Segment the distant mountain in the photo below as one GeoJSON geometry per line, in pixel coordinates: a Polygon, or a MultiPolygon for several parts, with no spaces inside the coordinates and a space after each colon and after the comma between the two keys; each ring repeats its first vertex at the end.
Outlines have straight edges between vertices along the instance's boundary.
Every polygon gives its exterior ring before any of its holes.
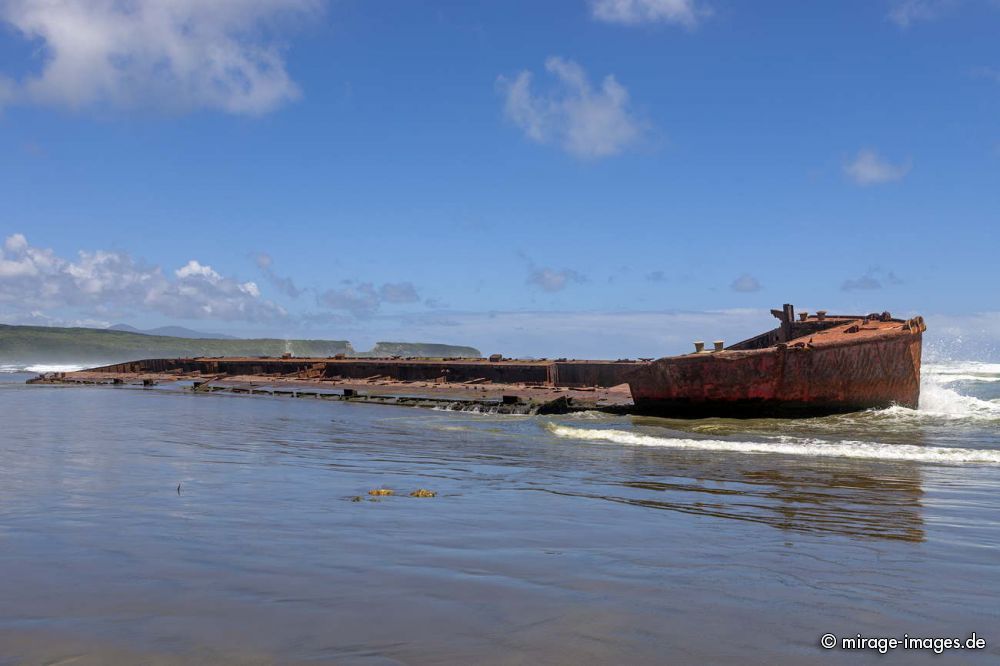
{"type": "Polygon", "coordinates": [[[117,324],[107,328],[106,330],[122,331],[139,334],[161,336],[195,339],[208,339],[231,340],[239,339],[239,337],[216,333],[210,333],[197,331],[179,326],[166,326],[143,330],[126,324],[117,324]]]}
{"type": "Polygon", "coordinates": [[[0,364],[68,364],[92,366],[142,359],[205,356],[277,356],[288,353],[303,357],[327,357],[343,354],[347,356],[392,356],[479,357],[481,352],[471,347],[418,343],[378,343],[371,352],[356,352],[347,340],[223,339],[180,337],[121,330],[0,325],[0,364]]]}
{"type": "Polygon", "coordinates": [[[122,323],[109,326],[104,330],[124,331],[132,333],[143,334],[144,331],[130,325],[122,323]]]}

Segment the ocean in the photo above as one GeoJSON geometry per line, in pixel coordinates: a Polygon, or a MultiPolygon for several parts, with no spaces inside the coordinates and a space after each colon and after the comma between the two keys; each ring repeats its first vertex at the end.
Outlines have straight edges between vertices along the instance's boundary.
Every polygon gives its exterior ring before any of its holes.
{"type": "Polygon", "coordinates": [[[998,663],[1000,639],[1000,363],[954,362],[925,365],[920,410],[890,409],[807,420],[669,420],[588,413],[546,417],[426,410],[292,398],[190,393],[176,388],[25,386],[24,367],[6,366],[0,389],[0,664],[219,663],[456,664],[863,663],[998,663]],[[888,638],[922,640],[889,648],[888,638]],[[837,640],[833,650],[820,646],[826,633],[837,640]],[[974,631],[984,647],[964,647],[974,631]],[[416,489],[432,490],[436,497],[410,497],[416,489]],[[370,496],[372,489],[392,489],[392,496],[370,496]],[[944,639],[961,639],[961,647],[944,647],[944,639]],[[841,643],[860,635],[861,648],[841,643]]]}

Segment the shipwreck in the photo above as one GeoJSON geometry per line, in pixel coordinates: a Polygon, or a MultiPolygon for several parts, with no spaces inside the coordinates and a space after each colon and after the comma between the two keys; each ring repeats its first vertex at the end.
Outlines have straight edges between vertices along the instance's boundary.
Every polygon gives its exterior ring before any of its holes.
{"type": "Polygon", "coordinates": [[[361,402],[494,411],[502,413],[552,413],[593,410],[677,418],[733,417],[741,418],[818,416],[899,405],[915,409],[919,400],[922,333],[927,329],[922,317],[896,319],[887,312],[864,315],[829,315],[823,311],[796,315],[793,306],[771,311],[780,323],[771,330],[729,346],[718,340],[709,348],[696,341],[692,353],[655,359],[630,360],[508,359],[496,354],[486,359],[299,357],[215,357],[135,360],[76,372],[42,374],[31,383],[138,384],[149,387],[165,383],[185,383],[197,392],[259,393],[361,402]]]}

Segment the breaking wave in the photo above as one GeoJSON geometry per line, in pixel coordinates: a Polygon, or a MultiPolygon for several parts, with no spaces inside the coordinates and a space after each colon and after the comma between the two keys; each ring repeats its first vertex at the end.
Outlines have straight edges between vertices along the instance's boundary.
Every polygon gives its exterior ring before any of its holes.
{"type": "Polygon", "coordinates": [[[633,446],[643,446],[704,451],[715,451],[751,454],[774,454],[819,457],[875,459],[955,464],[959,463],[1000,464],[1000,451],[960,448],[890,444],[846,440],[833,442],[817,439],[781,437],[768,441],[740,441],[682,438],[649,435],[631,431],[612,429],[592,429],[550,424],[547,428],[558,437],[592,441],[601,441],[633,446]]]}
{"type": "Polygon", "coordinates": [[[0,367],[0,373],[4,374],[27,373],[66,372],[72,372],[85,369],[86,365],[72,364],[2,364],[0,367]]]}
{"type": "Polygon", "coordinates": [[[962,394],[943,385],[932,382],[924,382],[921,387],[921,392],[918,410],[912,410],[896,407],[890,409],[903,411],[920,415],[951,419],[994,420],[1000,419],[1000,403],[962,394]]]}
{"type": "Polygon", "coordinates": [[[961,363],[927,365],[922,370],[919,406],[916,410],[898,406],[880,410],[872,410],[874,414],[906,418],[977,422],[1000,422],[1000,401],[985,399],[961,393],[952,386],[960,382],[986,382],[988,387],[992,382],[1000,381],[1000,364],[992,363],[965,362],[961,363]]]}
{"type": "Polygon", "coordinates": [[[582,420],[597,420],[606,421],[619,418],[623,418],[621,416],[595,410],[584,410],[563,415],[563,418],[567,419],[582,420]]]}

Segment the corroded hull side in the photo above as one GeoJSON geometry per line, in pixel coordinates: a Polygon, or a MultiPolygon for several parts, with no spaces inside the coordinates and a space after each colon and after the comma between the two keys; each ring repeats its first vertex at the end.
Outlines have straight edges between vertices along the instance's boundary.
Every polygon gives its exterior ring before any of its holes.
{"type": "Polygon", "coordinates": [[[629,383],[637,413],[681,417],[726,416],[734,417],[809,416],[857,411],[898,405],[915,408],[919,399],[921,348],[921,331],[900,329],[875,336],[853,340],[837,339],[826,342],[803,343],[799,346],[783,345],[758,350],[732,351],[660,359],[636,371],[629,383]]]}

